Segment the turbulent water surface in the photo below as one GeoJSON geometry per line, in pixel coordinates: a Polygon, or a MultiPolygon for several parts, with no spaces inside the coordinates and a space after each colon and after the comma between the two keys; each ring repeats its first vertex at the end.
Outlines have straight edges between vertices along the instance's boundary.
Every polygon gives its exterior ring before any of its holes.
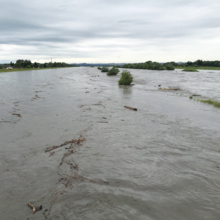
{"type": "Polygon", "coordinates": [[[220,109],[197,101],[198,98],[209,98],[220,101],[220,71],[212,71],[202,70],[197,73],[184,73],[180,70],[168,71],[130,70],[134,78],[134,86],[118,86],[117,82],[120,76],[107,77],[105,73],[101,73],[97,68],[86,68],[81,67],[61,69],[4,73],[0,74],[0,201],[0,207],[1,219],[48,219],[52,220],[61,219],[104,219],[139,219],[148,220],[159,219],[216,220],[220,217],[220,109]],[[42,205],[43,209],[32,215],[31,210],[27,205],[29,201],[36,207],[42,205]],[[158,84],[163,88],[175,87],[181,90],[158,90],[158,84]],[[138,111],[133,111],[123,106],[137,107],[138,111]],[[53,150],[44,152],[54,146],[61,146],[53,150]],[[192,94],[201,95],[189,99],[192,94]]]}

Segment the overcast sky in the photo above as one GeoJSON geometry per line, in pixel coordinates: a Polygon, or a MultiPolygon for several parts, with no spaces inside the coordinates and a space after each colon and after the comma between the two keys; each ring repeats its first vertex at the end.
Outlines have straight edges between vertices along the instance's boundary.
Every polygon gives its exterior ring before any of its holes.
{"type": "Polygon", "coordinates": [[[63,1],[59,0],[39,0],[35,1],[25,0],[0,0],[0,63],[15,61],[18,59],[29,59],[34,62],[49,62],[52,56],[53,61],[61,61],[69,63],[90,62],[94,63],[99,62],[105,63],[108,62],[144,62],[148,60],[161,62],[174,61],[194,61],[198,59],[209,60],[220,60],[220,0],[67,0],[63,1]]]}

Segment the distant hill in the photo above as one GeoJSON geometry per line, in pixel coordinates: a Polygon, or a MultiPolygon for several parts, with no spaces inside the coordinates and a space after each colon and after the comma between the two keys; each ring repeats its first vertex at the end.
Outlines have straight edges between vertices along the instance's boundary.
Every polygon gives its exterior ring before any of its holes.
{"type": "Polygon", "coordinates": [[[71,63],[70,65],[85,66],[121,66],[125,64],[126,63],[71,63]]]}
{"type": "MultiPolygon", "coordinates": [[[[128,64],[128,63],[71,63],[70,65],[85,66],[85,67],[90,66],[123,66],[124,64],[128,64]]],[[[185,62],[176,62],[179,64],[185,64],[185,62]]],[[[163,63],[161,62],[160,64],[164,64],[164,61],[163,63]]],[[[133,64],[134,63],[130,63],[129,64],[133,64]]]]}

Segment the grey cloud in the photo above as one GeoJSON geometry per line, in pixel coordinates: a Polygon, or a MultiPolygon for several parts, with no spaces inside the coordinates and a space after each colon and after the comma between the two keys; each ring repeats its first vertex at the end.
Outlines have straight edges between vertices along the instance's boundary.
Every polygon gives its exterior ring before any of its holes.
{"type": "MultiPolygon", "coordinates": [[[[192,42],[196,37],[198,41],[202,40],[203,32],[209,27],[210,32],[206,33],[206,37],[213,38],[219,37],[215,34],[220,33],[219,28],[220,24],[219,22],[220,16],[217,9],[220,4],[217,0],[210,0],[209,2],[205,0],[197,0],[193,1],[185,0],[170,0],[164,1],[160,0],[156,1],[151,0],[145,1],[139,0],[135,1],[129,0],[117,0],[112,1],[104,0],[86,0],[78,1],[68,0],[64,2],[59,0],[55,0],[35,1],[31,3],[26,0],[4,1],[0,10],[0,45],[17,46],[27,49],[31,56],[41,53],[44,57],[46,52],[41,52],[39,48],[47,48],[57,54],[57,56],[72,56],[83,55],[87,57],[91,54],[89,49],[94,48],[94,41],[98,52],[104,47],[109,50],[112,46],[112,51],[119,51],[127,46],[127,48],[132,47],[129,43],[118,46],[113,42],[125,42],[130,41],[138,43],[133,45],[139,45],[141,41],[143,49],[148,44],[154,44],[155,40],[168,41],[173,38],[177,48],[181,42],[192,42]],[[72,46],[78,47],[78,53],[65,52],[72,46]],[[88,50],[80,51],[79,45],[87,44],[88,50]],[[108,41],[110,43],[103,46],[102,42],[108,41]],[[213,28],[216,32],[211,32],[213,28]],[[32,47],[32,51],[27,48],[32,47]]],[[[7,52],[3,51],[0,59],[5,58],[2,56],[7,56],[7,52]]],[[[159,50],[156,44],[153,46],[159,50]]],[[[168,43],[166,48],[170,49],[168,43]]],[[[100,51],[100,58],[102,54],[100,51]]]]}

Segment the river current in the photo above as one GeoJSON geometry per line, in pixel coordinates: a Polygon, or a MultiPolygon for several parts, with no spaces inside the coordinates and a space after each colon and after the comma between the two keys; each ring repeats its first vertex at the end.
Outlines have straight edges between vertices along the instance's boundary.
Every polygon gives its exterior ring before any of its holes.
{"type": "Polygon", "coordinates": [[[68,220],[77,219],[109,219],[120,220],[124,219],[157,220],[186,220],[216,220],[220,217],[220,109],[196,100],[199,99],[212,99],[220,101],[220,71],[201,70],[196,73],[187,73],[180,70],[170,71],[129,70],[134,78],[134,86],[118,86],[121,70],[118,76],[109,77],[94,67],[79,67],[58,69],[20,72],[0,73],[0,207],[1,219],[47,219],[51,220],[62,219],[68,220]],[[33,214],[27,205],[30,201],[35,207],[42,205],[43,209],[33,214]],[[181,90],[162,90],[158,88],[178,88],[181,90]],[[135,111],[123,107],[129,106],[139,109],[135,111]],[[54,146],[59,146],[55,150],[44,152],[54,146]]]}

